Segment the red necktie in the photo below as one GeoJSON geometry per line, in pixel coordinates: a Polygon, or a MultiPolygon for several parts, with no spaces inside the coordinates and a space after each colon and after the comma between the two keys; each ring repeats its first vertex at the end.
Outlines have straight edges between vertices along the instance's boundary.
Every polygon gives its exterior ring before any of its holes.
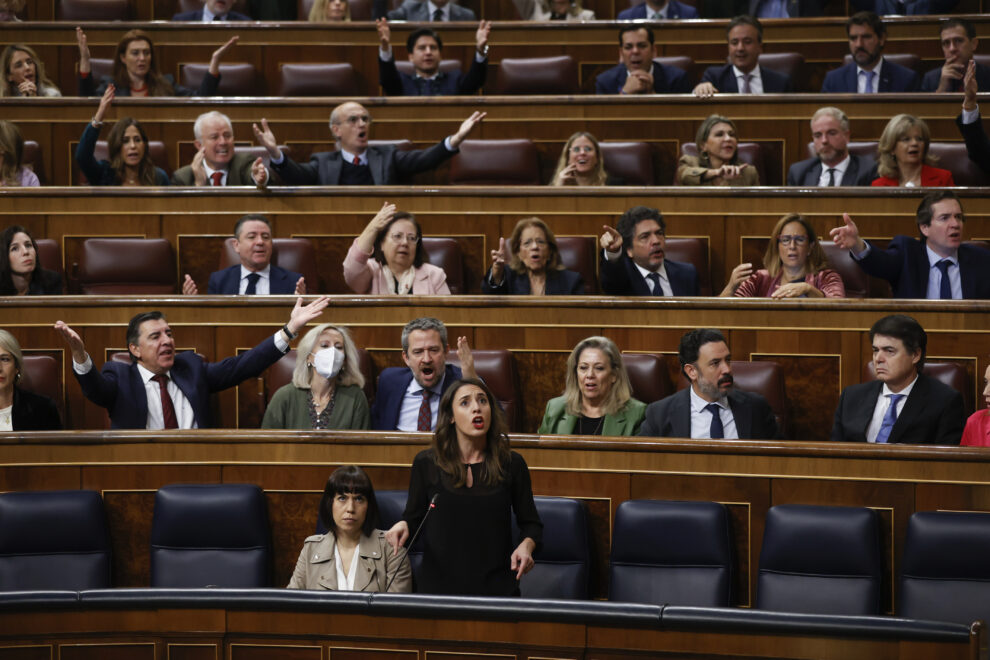
{"type": "Polygon", "coordinates": [[[213,186],[221,186],[222,182],[223,172],[218,170],[211,175],[212,183],[213,186]]]}
{"type": "Polygon", "coordinates": [[[430,401],[431,390],[424,389],[422,393],[423,397],[419,413],[417,428],[418,431],[432,431],[431,417],[432,419],[430,401]]]}
{"type": "Polygon", "coordinates": [[[359,166],[361,165],[361,161],[359,156],[356,156],[355,155],[353,164],[357,166],[359,166]]]}
{"type": "Polygon", "coordinates": [[[167,390],[167,384],[169,380],[167,375],[154,375],[151,380],[158,382],[159,386],[163,413],[164,425],[164,429],[178,429],[177,417],[172,400],[167,390]]]}

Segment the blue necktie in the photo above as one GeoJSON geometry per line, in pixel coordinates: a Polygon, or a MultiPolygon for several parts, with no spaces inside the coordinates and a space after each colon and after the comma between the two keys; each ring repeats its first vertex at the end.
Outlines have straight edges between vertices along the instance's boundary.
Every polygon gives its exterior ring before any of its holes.
{"type": "Polygon", "coordinates": [[[712,414],[712,418],[710,426],[710,437],[713,439],[724,439],[724,430],[720,415],[720,406],[715,403],[710,403],[704,407],[712,414]]]}
{"type": "Polygon", "coordinates": [[[940,299],[944,299],[946,300],[953,299],[950,280],[948,274],[948,268],[954,264],[948,259],[943,259],[938,262],[935,265],[941,273],[941,278],[939,294],[940,299]]]}
{"type": "Polygon", "coordinates": [[[887,411],[882,421],[880,429],[876,438],[876,443],[887,443],[891,432],[896,422],[897,416],[897,402],[905,396],[901,394],[889,394],[890,403],[887,411]]]}
{"type": "Polygon", "coordinates": [[[257,283],[261,276],[257,273],[250,273],[247,277],[248,283],[245,291],[245,295],[255,295],[257,292],[257,283]]]}
{"type": "Polygon", "coordinates": [[[875,71],[864,71],[866,82],[865,86],[864,93],[873,93],[873,80],[875,75],[875,71]]]}
{"type": "Polygon", "coordinates": [[[655,296],[663,296],[664,294],[660,282],[660,278],[659,274],[655,272],[652,272],[647,275],[647,279],[651,282],[652,286],[652,294],[655,296]]]}

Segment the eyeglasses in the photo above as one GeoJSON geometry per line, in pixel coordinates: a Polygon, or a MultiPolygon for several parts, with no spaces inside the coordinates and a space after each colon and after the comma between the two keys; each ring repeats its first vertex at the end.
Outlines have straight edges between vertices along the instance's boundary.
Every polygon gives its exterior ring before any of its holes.
{"type": "Polygon", "coordinates": [[[808,242],[808,237],[804,235],[780,235],[778,238],[778,242],[783,245],[790,245],[792,241],[799,246],[803,245],[808,242]]]}
{"type": "Polygon", "coordinates": [[[546,247],[548,243],[546,240],[540,239],[528,239],[522,243],[522,248],[531,248],[535,246],[541,247],[546,247]]]}
{"type": "Polygon", "coordinates": [[[389,234],[388,238],[396,243],[400,243],[404,241],[404,240],[410,243],[416,243],[418,238],[416,234],[406,234],[399,232],[389,234]]]}
{"type": "Polygon", "coordinates": [[[346,118],[345,122],[349,124],[356,125],[362,122],[368,124],[370,124],[372,120],[370,116],[366,114],[362,115],[351,115],[346,118]]]}

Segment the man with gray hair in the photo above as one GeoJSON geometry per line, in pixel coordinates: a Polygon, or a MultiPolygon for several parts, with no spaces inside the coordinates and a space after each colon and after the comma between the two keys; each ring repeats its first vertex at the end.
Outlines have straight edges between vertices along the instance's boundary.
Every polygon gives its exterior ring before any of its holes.
{"type": "Polygon", "coordinates": [[[791,186],[870,186],[876,175],[876,165],[872,157],[849,154],[848,145],[851,135],[849,120],[845,113],[836,107],[823,107],[816,111],[810,122],[815,153],[815,157],[792,164],[788,171],[786,185],[791,186]]]}
{"type": "Polygon", "coordinates": [[[235,154],[234,134],[231,120],[225,115],[215,110],[199,115],[194,124],[194,144],[198,150],[191,163],[175,171],[172,178],[173,185],[190,186],[225,186],[254,185],[260,187],[266,186],[269,180],[269,175],[261,157],[253,159],[249,154],[235,154]]]}
{"type": "Polygon", "coordinates": [[[450,385],[461,378],[476,378],[472,353],[466,337],[458,337],[457,350],[461,368],[446,363],[447,331],[442,321],[431,317],[421,317],[407,323],[401,337],[403,359],[407,367],[390,367],[381,372],[371,413],[372,430],[429,432],[436,428],[440,398],[450,385]]]}

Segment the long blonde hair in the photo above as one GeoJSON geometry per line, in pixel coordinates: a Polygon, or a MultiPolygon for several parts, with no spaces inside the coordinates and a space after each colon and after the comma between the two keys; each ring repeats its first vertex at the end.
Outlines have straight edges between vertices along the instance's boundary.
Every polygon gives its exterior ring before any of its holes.
{"type": "Polygon", "coordinates": [[[605,170],[599,142],[592,134],[584,131],[579,131],[571,135],[564,146],[560,155],[555,172],[551,180],[550,185],[555,186],[562,185],[557,183],[559,175],[567,166],[569,162],[569,156],[573,143],[579,138],[583,137],[589,140],[593,146],[597,161],[596,167],[592,175],[592,183],[589,185],[605,185],[608,177],[606,170],[605,170]]]}
{"type": "Polygon", "coordinates": [[[0,119],[0,158],[2,162],[0,166],[0,186],[20,186],[20,181],[18,174],[22,166],[24,141],[16,124],[0,119]]]}
{"type": "Polygon", "coordinates": [[[930,131],[925,121],[910,114],[903,113],[894,116],[885,127],[878,144],[878,173],[882,176],[896,179],[900,179],[900,173],[894,153],[895,148],[899,140],[913,127],[919,127],[924,142],[923,163],[930,165],[937,164],[937,158],[929,153],[930,141],[930,131]]]}
{"type": "Polygon", "coordinates": [[[3,81],[0,85],[0,97],[18,96],[6,78],[10,73],[11,63],[16,52],[20,51],[28,54],[34,63],[37,92],[38,96],[44,96],[43,89],[48,88],[58,89],[57,85],[46,76],[44,63],[32,48],[23,44],[13,44],[6,47],[0,57],[0,70],[4,76],[3,81]]]}
{"type": "Polygon", "coordinates": [[[606,415],[614,414],[623,409],[632,397],[632,388],[619,349],[613,341],[604,336],[591,336],[579,342],[572,351],[567,360],[564,396],[566,401],[566,412],[576,416],[582,415],[582,396],[576,372],[581,353],[587,349],[597,349],[602,351],[609,360],[612,371],[616,378],[606,397],[602,407],[606,415]]]}
{"type": "Polygon", "coordinates": [[[365,379],[359,368],[357,349],[347,329],[330,323],[325,323],[316,326],[309,330],[302,338],[297,346],[297,354],[295,366],[293,372],[292,384],[296,387],[302,389],[311,389],[311,381],[313,368],[308,362],[308,357],[320,335],[327,330],[334,330],[342,335],[344,346],[344,362],[339,373],[336,378],[336,383],[341,386],[355,385],[360,388],[364,387],[365,379]]]}
{"type": "MultiPolygon", "coordinates": [[[[315,0],[308,15],[308,22],[321,23],[328,22],[327,15],[327,11],[330,0],[315,0]]],[[[346,9],[343,22],[351,22],[351,10],[349,0],[344,0],[346,9]]]]}

